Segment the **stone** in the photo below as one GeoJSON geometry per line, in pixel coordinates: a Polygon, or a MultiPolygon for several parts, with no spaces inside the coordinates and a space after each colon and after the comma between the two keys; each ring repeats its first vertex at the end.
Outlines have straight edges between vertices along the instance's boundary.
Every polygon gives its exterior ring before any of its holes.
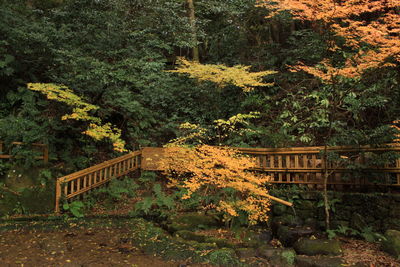
{"type": "Polygon", "coordinates": [[[239,235],[240,239],[245,245],[247,247],[257,247],[266,244],[272,240],[273,236],[272,231],[265,229],[255,229],[253,230],[245,228],[246,229],[241,229],[236,233],[239,235]]]}
{"type": "Polygon", "coordinates": [[[296,264],[297,267],[342,267],[344,263],[343,259],[341,257],[321,256],[312,256],[298,255],[295,260],[296,264]]]}
{"type": "Polygon", "coordinates": [[[206,237],[202,235],[200,235],[188,230],[181,230],[176,232],[175,231],[175,236],[188,240],[193,240],[199,242],[205,242],[206,237]]]}
{"type": "Polygon", "coordinates": [[[400,231],[394,230],[387,230],[384,235],[386,239],[387,240],[383,241],[383,250],[395,257],[395,258],[400,259],[400,231]]]}
{"type": "Polygon", "coordinates": [[[342,251],[339,240],[312,239],[300,238],[293,246],[297,253],[303,255],[307,255],[311,256],[318,255],[331,255],[335,256],[343,254],[342,253],[342,251]]]}
{"type": "Polygon", "coordinates": [[[273,217],[271,224],[271,228],[273,233],[276,234],[278,229],[281,225],[294,227],[297,226],[302,225],[302,223],[301,219],[292,215],[286,214],[288,215],[273,217]]]}
{"type": "Polygon", "coordinates": [[[270,265],[271,266],[275,267],[279,267],[294,266],[295,258],[296,258],[296,254],[294,250],[289,248],[276,248],[265,246],[258,248],[258,255],[267,259],[270,265]]]}
{"type": "Polygon", "coordinates": [[[183,230],[192,230],[204,228],[209,228],[216,227],[220,225],[218,220],[217,220],[216,216],[208,215],[202,213],[198,213],[192,212],[194,213],[187,213],[178,215],[173,217],[169,219],[169,222],[167,226],[168,230],[172,232],[183,230]]]}
{"type": "Polygon", "coordinates": [[[299,238],[304,237],[308,237],[312,235],[316,232],[313,228],[309,227],[291,227],[282,225],[278,227],[277,233],[277,237],[282,244],[286,247],[291,247],[299,238]]]}
{"type": "Polygon", "coordinates": [[[207,257],[210,263],[214,265],[221,266],[237,266],[241,263],[240,262],[236,254],[235,250],[227,248],[221,248],[223,249],[218,249],[211,252],[207,255],[207,257]]]}
{"type": "Polygon", "coordinates": [[[252,248],[239,248],[235,250],[239,258],[242,259],[254,257],[258,254],[257,253],[256,249],[252,248]]]}
{"type": "Polygon", "coordinates": [[[216,244],[219,248],[235,248],[235,244],[232,243],[227,240],[222,238],[212,237],[206,237],[206,240],[205,238],[204,242],[216,244]]]}

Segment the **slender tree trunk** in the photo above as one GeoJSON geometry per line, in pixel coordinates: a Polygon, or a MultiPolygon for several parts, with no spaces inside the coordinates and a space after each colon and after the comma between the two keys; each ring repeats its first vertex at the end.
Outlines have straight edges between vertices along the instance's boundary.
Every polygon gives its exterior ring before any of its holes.
{"type": "Polygon", "coordinates": [[[189,19],[192,30],[192,35],[193,41],[196,45],[192,48],[192,52],[193,60],[195,61],[199,61],[199,49],[197,43],[198,42],[197,37],[197,31],[195,21],[196,23],[195,10],[194,4],[193,0],[187,0],[188,7],[189,11],[189,19]]]}
{"type": "Polygon", "coordinates": [[[328,167],[327,147],[327,145],[325,141],[324,150],[323,160],[324,164],[324,182],[323,186],[324,192],[323,197],[324,197],[325,217],[326,230],[329,230],[330,228],[330,214],[329,210],[330,210],[329,206],[329,202],[327,189],[328,179],[329,178],[328,167]]]}

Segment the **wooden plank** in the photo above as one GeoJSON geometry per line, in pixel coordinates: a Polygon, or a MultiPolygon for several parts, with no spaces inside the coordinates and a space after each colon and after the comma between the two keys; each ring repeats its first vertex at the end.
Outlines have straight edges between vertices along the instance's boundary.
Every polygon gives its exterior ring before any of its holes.
{"type": "Polygon", "coordinates": [[[59,181],[57,180],[56,180],[55,197],[55,212],[57,215],[60,211],[60,207],[61,193],[61,185],[59,181]]]}
{"type": "MultiPolygon", "coordinates": [[[[400,169],[400,159],[397,159],[396,162],[396,168],[399,169],[400,169]]],[[[400,173],[397,173],[397,184],[400,185],[400,173]]]]}
{"type": "MultiPolygon", "coordinates": [[[[281,169],[282,167],[282,156],[280,155],[277,156],[278,162],[278,168],[281,169]]],[[[282,177],[282,172],[279,172],[278,177],[279,175],[279,181],[283,181],[282,179],[283,175],[282,177]]]]}
{"type": "Polygon", "coordinates": [[[126,159],[134,157],[141,154],[141,151],[137,151],[130,153],[114,159],[107,161],[104,162],[93,166],[77,172],[70,174],[60,178],[57,178],[63,180],[64,182],[75,179],[77,177],[91,173],[98,170],[103,169],[116,163],[126,159]]]}

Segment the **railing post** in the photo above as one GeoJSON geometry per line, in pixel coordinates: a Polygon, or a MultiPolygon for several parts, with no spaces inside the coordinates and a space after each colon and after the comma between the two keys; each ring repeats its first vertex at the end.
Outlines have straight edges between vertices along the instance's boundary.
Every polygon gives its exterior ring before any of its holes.
{"type": "Polygon", "coordinates": [[[59,207],[61,196],[61,185],[59,179],[56,180],[55,197],[55,213],[58,214],[60,213],[60,207],[59,207]]]}

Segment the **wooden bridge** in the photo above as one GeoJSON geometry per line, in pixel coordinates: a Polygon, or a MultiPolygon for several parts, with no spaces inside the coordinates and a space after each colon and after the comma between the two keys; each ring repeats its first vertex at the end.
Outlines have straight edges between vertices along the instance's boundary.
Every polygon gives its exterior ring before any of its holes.
{"type": "MultiPolygon", "coordinates": [[[[237,148],[241,152],[256,158],[258,167],[254,170],[265,172],[271,176],[270,183],[281,184],[294,184],[317,185],[323,184],[323,172],[328,169],[329,175],[328,184],[336,186],[357,186],[370,185],[390,187],[400,187],[400,159],[396,158],[383,165],[373,165],[366,169],[362,169],[358,175],[345,175],[354,173],[356,171],[346,167],[345,164],[335,163],[325,163],[321,152],[325,147],[298,147],[294,148],[237,148]],[[371,182],[370,178],[374,175],[379,176],[379,182],[371,182]]],[[[60,211],[59,203],[62,198],[69,200],[104,184],[109,181],[136,171],[144,170],[161,171],[159,163],[166,150],[162,148],[143,148],[142,150],[133,152],[74,173],[57,179],[56,184],[55,213],[60,211]]],[[[400,153],[400,146],[391,144],[381,147],[375,148],[368,146],[356,147],[328,147],[327,152],[335,152],[342,159],[355,164],[363,164],[368,163],[368,155],[372,153],[379,154],[390,152],[400,153]]]]}

